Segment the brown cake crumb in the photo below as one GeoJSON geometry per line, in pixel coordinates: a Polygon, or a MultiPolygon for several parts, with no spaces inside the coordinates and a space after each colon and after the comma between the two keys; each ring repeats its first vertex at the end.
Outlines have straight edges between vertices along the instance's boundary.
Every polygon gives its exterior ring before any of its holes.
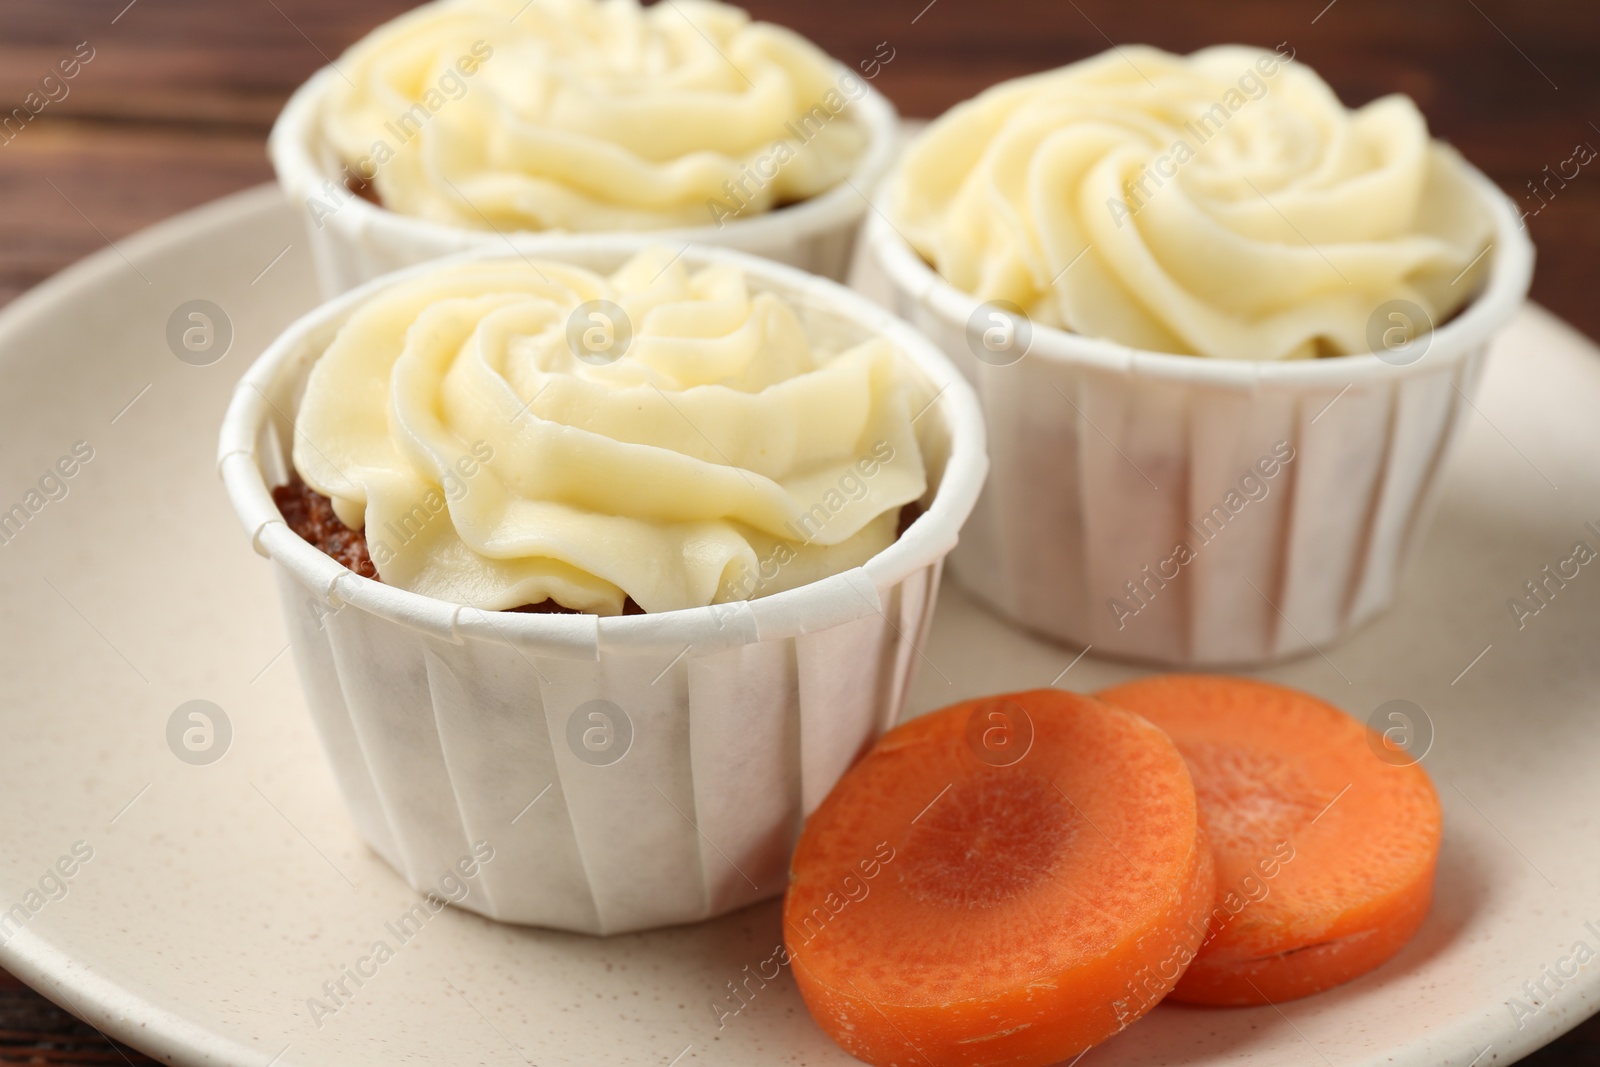
{"type": "MultiPolygon", "coordinates": [[[[273,498],[289,528],[309,543],[357,574],[382,582],[370,557],[364,530],[351,530],[335,514],[330,500],[307,485],[296,473],[290,483],[272,489],[273,498]]],[[[559,614],[586,614],[575,609],[570,609],[551,599],[504,610],[516,613],[559,614]]],[[[900,537],[923,512],[920,504],[913,502],[902,507],[898,519],[896,538],[900,537]]],[[[629,595],[624,602],[624,615],[642,615],[644,611],[629,595]]]]}
{"type": "Polygon", "coordinates": [[[377,206],[382,207],[383,203],[373,183],[362,179],[356,175],[352,174],[347,178],[346,187],[351,193],[377,206]]]}
{"type": "MultiPolygon", "coordinates": [[[[380,208],[384,207],[384,203],[373,182],[362,178],[358,174],[351,172],[347,169],[345,185],[348,191],[358,197],[380,208]]],[[[774,202],[770,214],[805,202],[801,199],[787,199],[774,202]]]]}
{"type": "MultiPolygon", "coordinates": [[[[588,614],[574,609],[568,608],[549,598],[536,604],[530,604],[504,610],[515,613],[556,614],[588,614]]],[[[646,613],[630,596],[625,598],[623,615],[641,615],[646,613]]]]}
{"type": "Polygon", "coordinates": [[[897,521],[896,540],[903,536],[914,522],[923,514],[925,510],[918,501],[913,501],[902,506],[897,521]]]}
{"type": "Polygon", "coordinates": [[[335,514],[330,499],[314,491],[297,474],[290,484],[273,488],[273,498],[289,527],[297,534],[335,560],[363,577],[379,580],[375,566],[370,558],[364,531],[348,529],[335,514]]]}
{"type": "MultiPolygon", "coordinates": [[[[290,483],[273,489],[273,498],[289,528],[309,543],[357,574],[382,582],[370,557],[364,530],[350,530],[334,513],[331,500],[312,489],[296,474],[290,483]]],[[[577,610],[568,608],[551,599],[505,610],[518,613],[585,614],[577,610]]],[[[624,603],[624,615],[638,615],[646,612],[629,596],[624,603]]]]}

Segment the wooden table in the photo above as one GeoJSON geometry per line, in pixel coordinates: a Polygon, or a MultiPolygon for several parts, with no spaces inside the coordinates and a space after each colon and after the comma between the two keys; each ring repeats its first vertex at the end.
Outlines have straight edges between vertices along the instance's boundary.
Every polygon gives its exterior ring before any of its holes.
{"type": "MultiPolygon", "coordinates": [[[[1600,5],[1579,0],[1523,5],[1501,0],[1263,0],[1163,3],[1152,0],[812,0],[803,4],[756,0],[747,4],[757,15],[796,28],[851,65],[887,41],[895,56],[875,82],[909,116],[933,116],[997,80],[1058,65],[1122,43],[1143,42],[1181,52],[1229,40],[1272,47],[1286,41],[1353,106],[1394,91],[1416,98],[1437,135],[1452,142],[1523,205],[1540,254],[1532,296],[1591,336],[1600,336],[1600,303],[1591,293],[1600,255],[1600,175],[1588,169],[1538,200],[1530,190],[1584,142],[1600,147],[1600,5]]],[[[174,213],[271,178],[262,143],[271,121],[292,88],[371,27],[412,5],[398,0],[5,0],[0,31],[0,116],[9,112],[62,59],[92,54],[62,96],[0,146],[0,304],[90,252],[174,213]]],[[[0,1063],[87,1064],[155,1062],[112,1044],[0,971],[0,1063]]],[[[1540,1067],[1600,1063],[1600,1022],[1591,1021],[1525,1062],[1540,1067]]]]}

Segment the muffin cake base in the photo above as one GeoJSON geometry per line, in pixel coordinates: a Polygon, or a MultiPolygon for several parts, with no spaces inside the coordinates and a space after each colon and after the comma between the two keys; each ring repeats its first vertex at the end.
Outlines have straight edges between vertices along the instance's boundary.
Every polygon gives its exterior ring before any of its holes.
{"type": "MultiPolygon", "coordinates": [[[[382,581],[370,557],[364,530],[354,530],[346,526],[334,513],[331,500],[314,490],[297,476],[290,483],[272,489],[273,498],[290,528],[308,542],[355,573],[375,581],[382,581]]],[[[588,614],[565,606],[551,599],[503,610],[520,613],[565,614],[588,614]]],[[[630,596],[624,602],[623,615],[638,615],[646,613],[630,596]]]]}

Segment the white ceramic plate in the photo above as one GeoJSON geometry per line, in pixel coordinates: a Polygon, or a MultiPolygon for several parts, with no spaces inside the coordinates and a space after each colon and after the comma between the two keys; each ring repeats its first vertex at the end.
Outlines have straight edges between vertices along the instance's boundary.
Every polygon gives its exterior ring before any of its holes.
{"type": "MultiPolygon", "coordinates": [[[[17,503],[81,440],[94,456],[63,481],[0,550],[0,915],[21,903],[20,930],[0,926],[0,964],[105,1031],[177,1064],[464,1064],[827,1064],[851,1062],[812,1025],[787,975],[766,986],[719,1029],[713,1005],[779,941],[778,906],[771,902],[706,925],[604,940],[507,927],[448,909],[401,945],[390,928],[418,899],[356,837],[334,788],[297,689],[266,564],[251,553],[212,470],[216,429],[234,380],[276,332],[315,301],[304,240],[290,206],[265,187],[182,216],[75,266],[0,313],[0,513],[17,503]],[[232,321],[231,351],[207,367],[179,361],[165,338],[170,313],[192,299],[212,300],[232,321]],[[222,707],[233,731],[225,756],[209,766],[180,762],[166,740],[174,709],[199,698],[222,707]],[[308,1006],[381,939],[400,949],[326,1018],[308,1006]],[[71,878],[48,875],[62,856],[71,878]]],[[[1600,562],[1583,567],[1520,632],[1506,601],[1581,540],[1600,550],[1600,487],[1600,352],[1548,315],[1530,308],[1502,341],[1448,482],[1438,520],[1393,610],[1348,641],[1265,674],[1322,695],[1363,717],[1391,698],[1420,704],[1437,730],[1428,759],[1447,812],[1436,906],[1417,940],[1377,973],[1327,994],[1273,1008],[1215,1011],[1163,1006],[1081,1064],[1505,1064],[1596,1010],[1600,960],[1536,999],[1524,991],[1581,940],[1600,950],[1600,627],[1600,562]]],[[[948,585],[912,704],[916,712],[981,693],[1049,684],[1092,690],[1139,672],[1075,654],[1016,633],[948,585]]]]}

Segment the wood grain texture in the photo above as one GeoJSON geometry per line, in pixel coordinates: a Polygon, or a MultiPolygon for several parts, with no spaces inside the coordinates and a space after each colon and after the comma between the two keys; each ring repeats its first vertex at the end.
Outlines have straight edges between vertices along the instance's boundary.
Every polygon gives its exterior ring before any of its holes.
{"type": "MultiPolygon", "coordinates": [[[[800,4],[754,0],[755,14],[798,28],[848,64],[870,56],[881,40],[896,50],[876,83],[910,116],[931,116],[1002,78],[1052,67],[1123,42],[1143,41],[1180,52],[1226,40],[1273,46],[1285,40],[1353,105],[1397,90],[1417,98],[1437,135],[1451,141],[1537,215],[1528,221],[1541,255],[1533,296],[1591,335],[1600,333],[1600,304],[1588,299],[1587,282],[1600,257],[1600,177],[1584,172],[1545,204],[1528,187],[1586,139],[1600,146],[1600,73],[1592,62],[1600,36],[1600,6],[1573,0],[1518,6],[1507,0],[1337,0],[1325,10],[1321,1],[1237,0],[1200,5],[1134,0],[989,0],[899,0],[876,4],[831,0],[800,4]]],[[[7,114],[80,46],[93,50],[61,100],[51,102],[9,142],[0,135],[0,197],[9,209],[0,218],[0,302],[96,248],[112,240],[214,196],[271,177],[260,145],[271,120],[292,88],[372,26],[410,6],[403,0],[226,0],[133,0],[7,0],[0,35],[0,115],[7,114]],[[64,204],[64,191],[93,225],[64,204]]]]}
{"type": "MultiPolygon", "coordinates": [[[[1590,293],[1600,259],[1600,171],[1586,169],[1545,203],[1528,189],[1580,142],[1600,143],[1600,6],[1586,0],[1405,0],[1215,0],[1209,3],[1108,0],[814,0],[802,3],[754,0],[746,5],[757,15],[795,28],[852,66],[886,41],[896,52],[875,83],[909,116],[932,116],[1000,79],[1057,66],[1121,43],[1148,43],[1181,52],[1231,40],[1271,47],[1286,41],[1353,106],[1394,91],[1416,98],[1437,135],[1452,142],[1532,212],[1528,222],[1540,253],[1532,295],[1591,336],[1600,336],[1600,304],[1590,293]]],[[[0,7],[0,120],[63,61],[93,50],[61,96],[0,140],[0,304],[86,254],[184,209],[270,178],[263,138],[291,89],[373,26],[411,6],[404,0],[63,0],[5,0],[0,7]]],[[[0,1063],[71,1065],[156,1062],[121,1049],[0,971],[0,1063]]],[[[1591,1021],[1524,1062],[1537,1067],[1600,1063],[1600,1022],[1591,1021]]]]}

